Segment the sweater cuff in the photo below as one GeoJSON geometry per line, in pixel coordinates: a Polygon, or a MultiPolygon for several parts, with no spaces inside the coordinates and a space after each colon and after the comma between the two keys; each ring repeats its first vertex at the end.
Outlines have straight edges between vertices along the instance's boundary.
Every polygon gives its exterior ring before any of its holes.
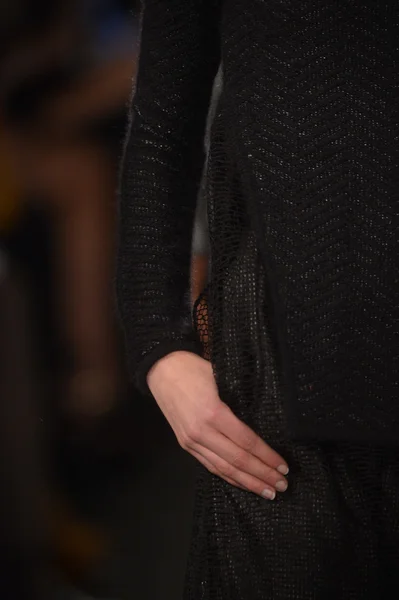
{"type": "Polygon", "coordinates": [[[162,358],[173,352],[180,351],[185,351],[190,352],[203,357],[204,350],[200,341],[192,339],[182,339],[180,340],[173,340],[161,342],[142,360],[136,372],[135,383],[139,391],[146,396],[152,396],[151,392],[148,386],[147,379],[147,375],[156,362],[162,358]]]}

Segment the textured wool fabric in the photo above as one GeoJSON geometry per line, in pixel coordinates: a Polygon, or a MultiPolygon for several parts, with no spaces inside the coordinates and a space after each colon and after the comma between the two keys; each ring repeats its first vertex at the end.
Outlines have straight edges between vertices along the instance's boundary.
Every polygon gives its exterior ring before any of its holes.
{"type": "Polygon", "coordinates": [[[285,457],[290,467],[289,490],[270,503],[229,485],[200,468],[193,544],[188,571],[187,600],[385,600],[398,585],[399,509],[399,257],[398,253],[399,197],[399,2],[388,0],[146,0],[144,9],[140,66],[122,172],[118,269],[118,298],[131,370],[143,392],[146,388],[146,374],[155,361],[172,350],[183,349],[201,353],[212,362],[220,396],[242,420],[285,457]],[[192,317],[188,291],[192,224],[203,162],[203,140],[213,80],[221,60],[223,68],[223,87],[211,131],[206,183],[212,266],[208,288],[197,304],[192,317]]]}
{"type": "MultiPolygon", "coordinates": [[[[399,585],[399,451],[397,447],[334,441],[304,442],[291,439],[287,431],[286,408],[272,333],[266,274],[261,256],[257,248],[254,234],[249,234],[241,250],[239,268],[231,269],[230,288],[225,296],[225,304],[240,324],[229,346],[225,346],[226,362],[229,366],[229,379],[218,379],[221,398],[227,398],[234,413],[286,459],[290,468],[288,491],[270,502],[233,487],[199,467],[192,546],[189,559],[185,600],[386,600],[399,585]],[[251,375],[244,376],[239,365],[253,363],[251,375]]],[[[208,357],[211,350],[208,339],[209,322],[205,295],[197,304],[197,321],[208,357]]]]}
{"type": "Polygon", "coordinates": [[[122,174],[118,290],[131,367],[143,389],[148,368],[161,356],[174,349],[201,351],[193,331],[188,290],[192,223],[204,156],[203,139],[213,80],[222,57],[224,83],[211,135],[211,154],[208,167],[208,206],[212,252],[212,276],[208,296],[212,363],[226,402],[233,401],[232,381],[238,378],[239,391],[247,397],[264,359],[252,342],[257,325],[253,313],[244,327],[240,310],[255,300],[248,290],[234,287],[235,272],[247,267],[253,280],[258,276],[253,266],[243,264],[242,254],[248,235],[253,232],[267,275],[267,292],[276,364],[292,435],[337,439],[396,441],[399,424],[399,261],[397,249],[399,214],[398,166],[399,162],[399,7],[395,1],[320,0],[254,0],[250,3],[237,0],[147,0],[144,9],[140,68],[122,174]],[[234,311],[229,296],[241,295],[243,306],[234,311]],[[246,351],[240,364],[235,359],[238,344],[246,351]]]}

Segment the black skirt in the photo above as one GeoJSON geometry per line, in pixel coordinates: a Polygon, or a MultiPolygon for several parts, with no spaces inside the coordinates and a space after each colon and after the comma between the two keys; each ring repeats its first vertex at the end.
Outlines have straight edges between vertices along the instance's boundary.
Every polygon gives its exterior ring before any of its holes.
{"type": "MultiPolygon", "coordinates": [[[[273,338],[273,329],[268,308],[266,277],[253,235],[247,234],[235,263],[231,263],[225,279],[224,300],[209,292],[212,301],[219,301],[218,313],[238,316],[242,326],[224,347],[224,377],[218,380],[220,395],[238,416],[286,459],[290,468],[288,491],[269,501],[233,487],[199,467],[193,537],[188,569],[185,600],[386,600],[399,584],[399,449],[368,444],[294,441],[288,433],[282,383],[273,338]],[[239,363],[250,359],[253,365],[251,379],[243,378],[239,363]]],[[[209,329],[207,301],[205,297],[196,305],[197,324],[209,356],[219,356],[220,337],[213,339],[209,329]]]]}
{"type": "Polygon", "coordinates": [[[291,467],[289,490],[272,501],[267,501],[235,488],[202,471],[198,483],[194,533],[187,577],[185,600],[386,600],[399,585],[399,452],[392,450],[329,443],[317,445],[293,447],[289,444],[283,453],[288,457],[291,467]]]}

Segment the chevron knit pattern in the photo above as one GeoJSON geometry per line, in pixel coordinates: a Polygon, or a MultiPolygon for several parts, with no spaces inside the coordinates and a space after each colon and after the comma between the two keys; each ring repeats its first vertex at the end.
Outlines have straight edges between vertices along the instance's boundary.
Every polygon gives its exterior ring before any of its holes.
{"type": "MultiPolygon", "coordinates": [[[[245,9],[242,2],[225,1],[224,52],[225,88],[217,125],[226,130],[223,145],[214,139],[210,194],[213,207],[214,271],[215,351],[230,346],[228,327],[235,332],[239,325],[234,314],[220,313],[221,291],[226,281],[226,260],[238,252],[246,229],[254,231],[267,273],[277,353],[293,432],[308,436],[388,440],[396,443],[399,424],[399,273],[398,264],[399,188],[398,183],[399,161],[399,9],[396,2],[364,1],[254,1],[245,9]],[[222,176],[225,154],[231,162],[222,176]],[[237,175],[228,199],[232,171],[237,175]],[[223,321],[224,332],[221,340],[217,337],[223,321]],[[243,202],[236,200],[239,187],[243,202]]],[[[233,372],[243,372],[246,366],[237,364],[233,372]]],[[[218,369],[225,380],[225,364],[218,369]]]]}
{"type": "Polygon", "coordinates": [[[389,598],[389,585],[398,585],[399,541],[399,209],[399,5],[397,0],[220,0],[146,0],[143,20],[141,61],[122,173],[118,273],[118,298],[131,370],[142,390],[146,391],[146,373],[156,360],[175,349],[203,352],[212,361],[221,398],[254,430],[288,458],[294,483],[290,494],[268,504],[202,471],[198,489],[194,539],[188,576],[187,600],[373,600],[389,598]],[[203,161],[203,138],[213,80],[221,60],[223,69],[223,87],[211,132],[207,179],[208,212],[213,264],[209,286],[194,312],[196,328],[192,326],[188,289],[192,222],[203,161]]]}

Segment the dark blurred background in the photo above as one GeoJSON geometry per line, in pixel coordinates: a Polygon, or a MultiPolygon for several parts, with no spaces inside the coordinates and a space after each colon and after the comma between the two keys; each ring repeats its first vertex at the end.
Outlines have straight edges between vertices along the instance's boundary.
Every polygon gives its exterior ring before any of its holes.
{"type": "MultiPolygon", "coordinates": [[[[152,400],[140,397],[127,383],[120,335],[115,318],[113,284],[117,176],[126,125],[128,103],[136,71],[139,48],[139,5],[134,0],[3,0],[0,10],[0,448],[2,457],[0,472],[0,595],[6,599],[81,600],[92,598],[150,600],[181,598],[192,507],[193,471],[191,461],[179,448],[152,400]]],[[[193,293],[196,297],[206,270],[207,258],[198,251],[193,293]]]]}

